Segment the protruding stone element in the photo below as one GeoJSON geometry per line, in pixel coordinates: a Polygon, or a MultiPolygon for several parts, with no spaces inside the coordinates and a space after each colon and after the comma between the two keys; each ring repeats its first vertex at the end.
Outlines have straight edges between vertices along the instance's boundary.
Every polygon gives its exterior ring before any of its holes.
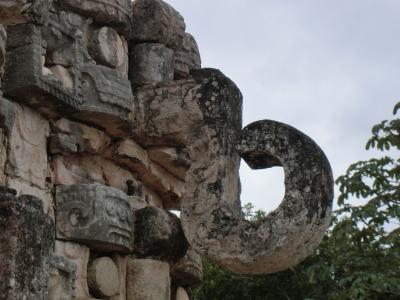
{"type": "Polygon", "coordinates": [[[129,259],[127,269],[127,300],[140,300],[144,299],[149,300],[170,300],[170,288],[169,265],[160,261],[147,259],[129,259]]]}
{"type": "Polygon", "coordinates": [[[53,135],[51,136],[49,146],[51,153],[55,154],[59,153],[82,152],[86,152],[94,154],[99,154],[106,150],[106,149],[111,143],[111,138],[106,134],[104,132],[93,127],[90,127],[81,123],[71,121],[67,119],[63,118],[54,123],[52,127],[53,135]]]}
{"type": "Polygon", "coordinates": [[[107,257],[101,257],[95,259],[91,261],[88,267],[88,284],[90,292],[93,295],[100,298],[114,296],[118,291],[120,284],[120,280],[118,272],[118,268],[111,258],[107,257]]]}
{"type": "Polygon", "coordinates": [[[241,132],[241,106],[242,100],[240,92],[234,84],[220,73],[214,70],[192,71],[192,75],[201,85],[199,102],[205,121],[192,137],[188,149],[191,160],[191,166],[186,177],[186,190],[182,205],[181,218],[186,237],[192,247],[212,260],[238,273],[256,274],[277,272],[293,266],[305,258],[317,247],[329,225],[333,195],[333,179],[329,163],[321,149],[307,136],[288,125],[271,121],[262,121],[251,124],[241,132]],[[240,160],[237,150],[250,165],[260,168],[270,167],[281,164],[285,172],[285,197],[280,207],[258,224],[244,220],[239,199],[240,189],[238,172],[240,160]]]}
{"type": "Polygon", "coordinates": [[[48,215],[44,213],[41,200],[30,196],[25,196],[15,197],[15,191],[4,188],[0,188],[0,279],[0,299],[47,299],[50,264],[51,256],[54,245],[54,223],[48,215]]]}
{"type": "Polygon", "coordinates": [[[153,43],[143,43],[135,46],[131,54],[130,65],[130,76],[132,84],[139,85],[157,83],[161,82],[172,81],[174,77],[174,51],[161,44],[153,43]]]}
{"type": "Polygon", "coordinates": [[[57,207],[57,236],[59,239],[75,241],[86,244],[93,249],[106,252],[128,252],[132,250],[132,235],[133,225],[129,205],[126,194],[117,189],[97,184],[63,186],[57,187],[56,199],[57,207]]]}
{"type": "Polygon", "coordinates": [[[73,11],[83,15],[89,16],[94,19],[95,23],[106,24],[110,24],[119,26],[123,26],[129,28],[131,18],[130,14],[131,6],[131,0],[61,0],[62,5],[73,11]]]}
{"type": "Polygon", "coordinates": [[[46,23],[48,20],[50,8],[52,4],[53,0],[5,0],[0,2],[0,23],[6,25],[13,25],[17,24],[30,22],[39,23],[46,23]]]}
{"type": "Polygon", "coordinates": [[[184,149],[176,148],[171,148],[164,147],[160,148],[153,148],[148,150],[149,157],[154,161],[159,164],[171,173],[180,179],[184,180],[187,171],[190,165],[190,161],[186,152],[184,149]]]}
{"type": "Polygon", "coordinates": [[[137,0],[133,2],[133,38],[135,42],[154,42],[163,44],[172,49],[180,49],[185,33],[185,28],[186,26],[183,18],[172,6],[161,0],[137,0]]]}
{"type": "Polygon", "coordinates": [[[190,70],[201,69],[201,59],[199,49],[196,41],[192,35],[186,32],[183,42],[182,46],[179,50],[175,51],[174,59],[175,75],[175,79],[188,78],[190,70]]]}
{"type": "Polygon", "coordinates": [[[185,147],[188,143],[193,129],[199,126],[203,120],[203,114],[198,105],[199,90],[200,84],[192,80],[187,80],[183,81],[175,81],[168,83],[155,86],[147,86],[136,89],[135,100],[135,115],[134,134],[141,143],[147,146],[174,147],[185,147]]]}
{"type": "Polygon", "coordinates": [[[151,258],[169,262],[176,262],[183,258],[188,248],[188,244],[185,237],[178,217],[171,213],[156,207],[148,206],[148,207],[135,211],[135,226],[134,253],[141,258],[151,258]]]}
{"type": "Polygon", "coordinates": [[[181,287],[178,287],[176,291],[176,295],[175,300],[190,300],[190,299],[185,289],[181,287]]]}
{"type": "MultiPolygon", "coordinates": [[[[131,124],[130,115],[133,108],[133,98],[132,89],[126,73],[121,69],[126,69],[127,61],[126,47],[123,43],[124,61],[119,68],[115,69],[95,63],[89,56],[84,37],[90,35],[86,22],[79,27],[73,22],[69,20],[66,13],[61,13],[52,19],[48,26],[42,27],[31,24],[25,24],[14,26],[8,28],[8,47],[5,77],[4,94],[33,107],[48,118],[70,117],[94,124],[104,129],[113,136],[125,136],[130,133],[131,124]],[[21,64],[21,59],[27,63],[21,64]]],[[[106,45],[102,44],[101,51],[106,51],[106,45]]],[[[110,51],[113,45],[108,45],[110,51]]]]}
{"type": "Polygon", "coordinates": [[[203,278],[202,258],[196,251],[191,248],[189,248],[184,258],[183,258],[177,263],[171,267],[171,280],[175,286],[190,287],[190,288],[199,286],[202,284],[203,278]]]}
{"type": "Polygon", "coordinates": [[[73,263],[64,257],[60,256],[53,256],[51,262],[50,275],[48,287],[48,299],[50,300],[71,299],[75,293],[76,270],[77,266],[73,263]]]}
{"type": "MultiPolygon", "coordinates": [[[[83,245],[78,244],[69,242],[60,241],[56,241],[55,250],[55,255],[62,257],[76,266],[76,273],[75,286],[74,293],[69,295],[73,299],[90,299],[90,296],[87,283],[87,269],[89,258],[90,253],[89,248],[83,245]]],[[[56,298],[53,300],[58,300],[61,298],[56,298]]]]}
{"type": "Polygon", "coordinates": [[[91,56],[95,59],[97,63],[113,68],[116,68],[120,66],[124,63],[126,58],[125,49],[123,42],[121,38],[115,30],[110,27],[102,27],[94,31],[90,37],[89,42],[89,52],[91,56]]]}

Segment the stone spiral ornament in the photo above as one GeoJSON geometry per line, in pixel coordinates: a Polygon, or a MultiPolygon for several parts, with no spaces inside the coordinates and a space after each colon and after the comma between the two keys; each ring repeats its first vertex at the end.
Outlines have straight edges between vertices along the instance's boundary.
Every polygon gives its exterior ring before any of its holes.
{"type": "Polygon", "coordinates": [[[182,203],[182,224],[188,241],[193,248],[213,261],[237,273],[248,274],[274,273],[291,267],[302,261],[319,245],[330,222],[333,197],[333,177],[329,162],[323,152],[313,140],[293,127],[282,123],[266,120],[253,123],[241,130],[241,93],[232,82],[221,74],[209,70],[194,72],[193,76],[202,85],[199,102],[205,122],[195,130],[194,138],[189,144],[189,151],[192,164],[186,176],[186,193],[182,203]],[[241,210],[239,170],[241,156],[253,169],[261,169],[276,166],[282,166],[285,173],[285,196],[279,207],[259,222],[246,221],[241,210]]]}

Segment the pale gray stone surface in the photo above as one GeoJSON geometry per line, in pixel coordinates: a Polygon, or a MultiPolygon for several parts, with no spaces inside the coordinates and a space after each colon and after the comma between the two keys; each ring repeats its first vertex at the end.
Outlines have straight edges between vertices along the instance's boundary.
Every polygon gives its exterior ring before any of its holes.
{"type": "Polygon", "coordinates": [[[137,0],[133,2],[132,17],[133,15],[133,39],[136,43],[141,42],[154,42],[163,44],[172,49],[179,49],[181,46],[184,38],[186,25],[183,18],[172,6],[161,0],[137,0]]]}
{"type": "Polygon", "coordinates": [[[329,224],[333,197],[333,180],[329,163],[320,148],[307,136],[287,125],[271,121],[259,121],[241,131],[241,108],[242,98],[240,92],[234,84],[220,73],[214,70],[200,70],[192,73],[195,79],[202,84],[199,102],[204,120],[189,143],[189,153],[192,163],[186,177],[186,192],[182,204],[181,220],[187,238],[192,247],[212,260],[236,272],[255,274],[276,272],[291,267],[307,257],[319,244],[329,224]],[[278,165],[282,165],[285,171],[285,197],[278,209],[268,215],[262,222],[256,223],[249,222],[244,219],[240,203],[239,167],[240,159],[239,153],[254,168],[264,168],[278,165]]]}
{"type": "Polygon", "coordinates": [[[185,78],[189,78],[189,72],[192,70],[201,69],[201,59],[199,49],[196,41],[192,35],[186,32],[181,48],[175,51],[174,57],[175,79],[185,78]]]}
{"type": "Polygon", "coordinates": [[[136,85],[140,85],[164,82],[173,80],[174,74],[174,51],[161,44],[153,43],[144,43],[136,45],[131,53],[130,66],[130,78],[132,83],[136,85]]]}
{"type": "Polygon", "coordinates": [[[161,262],[156,260],[146,259],[129,259],[127,267],[127,300],[170,300],[170,286],[169,267],[168,263],[161,262]]]}
{"type": "Polygon", "coordinates": [[[88,270],[88,284],[91,294],[95,296],[100,298],[105,297],[110,297],[116,295],[118,292],[120,284],[120,280],[125,280],[125,278],[119,278],[119,272],[117,266],[111,258],[107,257],[101,257],[93,260],[89,263],[88,270]]]}
{"type": "Polygon", "coordinates": [[[86,244],[91,248],[101,251],[110,252],[128,252],[132,250],[132,236],[133,224],[127,195],[118,189],[97,184],[77,184],[79,185],[63,186],[57,187],[56,199],[57,221],[57,238],[65,240],[80,242],[86,244]]]}

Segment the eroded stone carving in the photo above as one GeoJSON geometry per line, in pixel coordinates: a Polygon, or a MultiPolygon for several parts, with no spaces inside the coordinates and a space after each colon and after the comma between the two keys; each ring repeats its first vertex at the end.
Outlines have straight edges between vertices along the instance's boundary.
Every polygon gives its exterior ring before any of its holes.
{"type": "Polygon", "coordinates": [[[135,211],[135,228],[134,253],[141,258],[151,258],[171,262],[177,262],[184,256],[187,251],[188,247],[180,222],[179,218],[175,215],[157,207],[149,206],[135,211]]]}
{"type": "Polygon", "coordinates": [[[77,266],[65,258],[60,256],[53,256],[51,262],[51,266],[49,275],[48,294],[48,300],[66,300],[73,299],[75,294],[75,290],[76,272],[77,266]]]}
{"type": "Polygon", "coordinates": [[[305,258],[320,242],[329,224],[333,194],[333,181],[330,166],[324,154],[311,139],[290,126],[271,121],[261,121],[250,125],[241,132],[241,95],[235,85],[218,72],[211,70],[204,70],[191,73],[196,80],[204,83],[199,92],[202,96],[199,102],[205,121],[189,144],[189,153],[192,163],[186,178],[186,196],[182,202],[182,224],[189,242],[191,246],[213,260],[239,273],[268,273],[280,271],[296,264],[305,258]],[[279,161],[285,171],[286,195],[279,208],[270,214],[260,223],[250,223],[243,218],[239,198],[240,193],[238,172],[240,157],[236,150],[235,144],[243,157],[250,165],[262,168],[277,165],[279,161]]]}
{"type": "Polygon", "coordinates": [[[36,23],[45,24],[48,20],[49,16],[49,12],[52,6],[53,0],[5,0],[0,2],[0,20],[1,24],[8,25],[13,25],[23,23],[32,22],[36,23]]]}
{"type": "Polygon", "coordinates": [[[54,245],[54,223],[48,215],[43,212],[43,208],[41,200],[31,196],[24,196],[16,197],[16,191],[1,187],[0,192],[0,238],[0,279],[0,299],[47,299],[50,262],[54,245]]]}
{"type": "Polygon", "coordinates": [[[133,225],[129,205],[126,194],[117,189],[96,184],[64,186],[57,187],[56,201],[57,207],[57,237],[61,239],[81,242],[96,250],[109,252],[113,251],[128,252],[132,250],[132,235],[133,225]]]}
{"type": "Polygon", "coordinates": [[[48,26],[42,26],[31,24],[24,24],[8,27],[8,41],[7,64],[5,80],[5,94],[15,98],[37,109],[46,116],[53,118],[61,115],[74,117],[99,126],[106,129],[112,135],[118,136],[129,133],[130,115],[132,108],[132,92],[126,71],[128,58],[127,45],[123,36],[118,34],[113,28],[90,25],[90,19],[67,12],[52,14],[48,26]],[[19,64],[22,59],[26,64],[19,64]]]}

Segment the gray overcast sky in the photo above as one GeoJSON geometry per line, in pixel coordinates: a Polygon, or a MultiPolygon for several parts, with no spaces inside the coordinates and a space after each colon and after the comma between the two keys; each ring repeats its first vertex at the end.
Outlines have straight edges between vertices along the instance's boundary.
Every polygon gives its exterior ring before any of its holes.
{"type": "MultiPolygon", "coordinates": [[[[371,153],[365,151],[364,146],[369,136],[372,125],[391,117],[392,108],[400,97],[400,22],[398,18],[400,10],[400,2],[396,0],[240,0],[166,0],[185,17],[188,32],[192,33],[198,42],[204,67],[212,67],[220,69],[238,85],[244,95],[244,125],[260,119],[271,119],[287,123],[311,136],[323,148],[331,163],[335,178],[342,174],[351,162],[370,157],[371,153]]],[[[252,171],[242,162],[241,174],[242,186],[242,203],[251,202],[258,208],[270,210],[278,205],[283,195],[283,171],[279,168],[262,171],[252,171]]]]}

